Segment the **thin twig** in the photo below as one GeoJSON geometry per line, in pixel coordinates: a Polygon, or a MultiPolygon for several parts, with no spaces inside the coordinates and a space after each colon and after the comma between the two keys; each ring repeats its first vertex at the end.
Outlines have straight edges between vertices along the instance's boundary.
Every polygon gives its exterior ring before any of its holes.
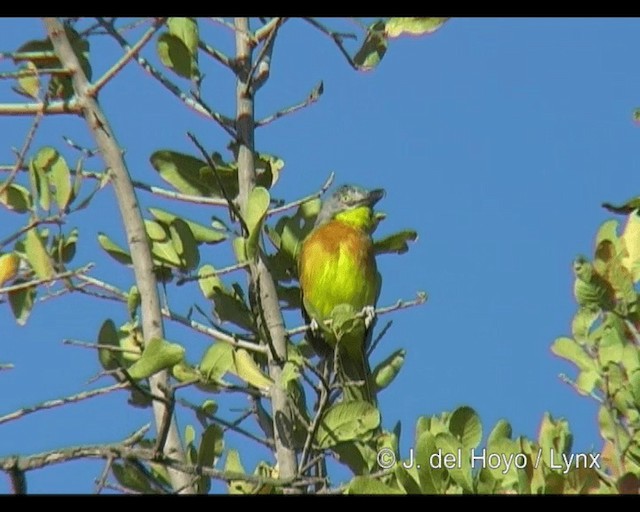
{"type": "Polygon", "coordinates": [[[248,75],[247,80],[244,86],[244,94],[249,94],[257,89],[265,82],[269,75],[270,62],[276,36],[280,27],[284,24],[287,19],[286,17],[279,17],[272,20],[260,29],[261,33],[261,37],[266,39],[253,63],[248,75]],[[259,76],[255,76],[257,71],[259,71],[259,76]]]}
{"type": "Polygon", "coordinates": [[[232,265],[220,269],[210,273],[202,274],[204,275],[185,276],[179,277],[176,281],[176,285],[180,286],[187,282],[198,281],[202,279],[206,279],[211,277],[215,277],[227,274],[247,267],[249,263],[244,262],[232,265]]]}
{"type": "Polygon", "coordinates": [[[305,203],[316,199],[322,197],[331,186],[333,182],[335,177],[335,173],[331,172],[329,176],[325,182],[320,189],[320,190],[314,193],[303,198],[286,204],[281,206],[270,209],[267,213],[267,216],[271,216],[290,210],[299,206],[305,203]]]}
{"type": "Polygon", "coordinates": [[[354,39],[358,39],[355,34],[335,32],[329,29],[314,19],[305,17],[304,20],[326,35],[331,38],[338,47],[340,51],[354,70],[358,70],[358,68],[353,60],[353,59],[345,47],[342,41],[347,38],[354,39]]]}
{"type": "MultiPolygon", "coordinates": [[[[235,138],[235,133],[232,122],[226,117],[214,111],[206,106],[202,102],[190,97],[177,86],[158,71],[145,59],[141,56],[137,55],[136,60],[141,67],[154,78],[160,82],[164,87],[180,99],[186,105],[193,110],[202,115],[217,122],[229,135],[235,138]]],[[[98,18],[98,20],[109,34],[127,51],[130,49],[130,45],[107,21],[102,18],[98,18]]]]}
{"type": "Polygon", "coordinates": [[[238,422],[230,422],[219,417],[213,414],[208,413],[200,407],[192,403],[185,399],[178,397],[176,400],[177,403],[204,416],[208,419],[224,427],[224,430],[231,430],[269,448],[273,448],[273,441],[269,439],[261,438],[250,432],[240,427],[236,423],[238,422]]]}
{"type": "MultiPolygon", "coordinates": [[[[379,308],[375,310],[376,316],[381,316],[398,310],[405,309],[421,305],[425,303],[427,299],[427,295],[421,292],[418,295],[416,299],[406,301],[398,300],[395,304],[388,306],[379,308]]],[[[287,334],[291,336],[294,335],[304,333],[311,329],[311,325],[304,325],[288,330],[287,334]]],[[[364,318],[366,315],[367,308],[365,308],[353,317],[355,318],[364,318]]],[[[327,326],[331,326],[332,322],[329,318],[323,323],[327,326]]]]}
{"type": "Polygon", "coordinates": [[[119,352],[135,354],[140,355],[141,350],[130,349],[118,346],[95,343],[78,341],[79,340],[67,339],[62,340],[62,344],[76,346],[89,349],[98,350],[106,350],[115,352],[119,352]]]}
{"type": "Polygon", "coordinates": [[[320,82],[311,92],[306,99],[299,103],[281,110],[256,122],[255,124],[256,128],[264,126],[269,124],[287,115],[291,114],[307,107],[315,103],[319,99],[323,92],[323,82],[320,82]]]}
{"type": "Polygon", "coordinates": [[[14,369],[14,365],[10,363],[5,363],[7,364],[0,364],[0,371],[7,371],[13,369],[14,369]]]}
{"type": "Polygon", "coordinates": [[[2,288],[0,288],[0,294],[7,293],[30,288],[49,283],[74,277],[79,277],[84,273],[89,271],[95,264],[90,263],[76,270],[53,275],[52,277],[33,280],[2,288]]]}
{"type": "Polygon", "coordinates": [[[221,64],[228,68],[233,70],[234,66],[229,57],[224,54],[218,50],[210,46],[205,42],[199,39],[198,46],[205,54],[210,56],[221,64]]]}
{"type": "Polygon", "coordinates": [[[379,343],[383,338],[386,334],[390,328],[393,322],[392,320],[388,321],[380,332],[373,341],[368,349],[367,348],[366,357],[368,358],[370,357],[379,343]]]}
{"type": "Polygon", "coordinates": [[[38,128],[43,118],[49,97],[47,92],[42,102],[42,108],[35,116],[31,126],[26,136],[22,147],[17,156],[17,158],[12,170],[7,178],[0,186],[0,196],[8,188],[15,178],[17,174],[23,166],[26,155],[30,148],[38,128]]]}
{"type": "MultiPolygon", "coordinates": [[[[162,308],[161,312],[164,317],[182,324],[210,337],[238,348],[244,348],[250,351],[261,353],[266,353],[267,348],[256,343],[240,337],[234,334],[226,333],[219,329],[208,327],[185,316],[179,314],[166,308],[162,308]]],[[[126,303],[128,296],[126,293],[111,285],[95,278],[83,275],[79,275],[77,278],[88,282],[113,294],[116,299],[126,303]]]]}
{"type": "Polygon", "coordinates": [[[207,162],[208,166],[212,169],[215,178],[222,194],[225,199],[230,210],[240,223],[246,236],[248,236],[249,230],[241,214],[233,200],[227,191],[219,175],[215,164],[207,152],[192,132],[186,132],[189,138],[198,149],[207,162]]]}
{"type": "Polygon", "coordinates": [[[4,239],[0,241],[0,249],[12,242],[16,240],[25,233],[30,230],[40,225],[53,224],[59,225],[63,222],[60,214],[56,214],[45,218],[41,218],[35,219],[31,221],[26,225],[22,227],[16,232],[4,239]]]}
{"type": "Polygon", "coordinates": [[[76,99],[68,101],[58,101],[49,103],[43,110],[42,103],[28,103],[6,104],[0,104],[0,116],[32,116],[42,112],[46,115],[73,114],[81,114],[81,109],[76,99]]]}
{"type": "Polygon", "coordinates": [[[95,494],[100,494],[101,490],[105,487],[106,482],[113,463],[113,457],[108,457],[103,470],[99,478],[95,480],[96,485],[95,490],[95,494]]]}
{"type": "Polygon", "coordinates": [[[134,45],[130,47],[120,59],[96,81],[88,89],[87,93],[92,96],[96,96],[99,91],[135,56],[137,55],[142,48],[153,36],[160,28],[163,24],[166,18],[156,18],[152,25],[134,45]]]}
{"type": "Polygon", "coordinates": [[[119,390],[124,389],[128,387],[128,383],[118,383],[113,385],[89,391],[82,392],[78,394],[59,399],[50,400],[34,406],[23,408],[0,417],[0,424],[6,423],[39,411],[59,407],[71,403],[77,402],[119,390]]]}

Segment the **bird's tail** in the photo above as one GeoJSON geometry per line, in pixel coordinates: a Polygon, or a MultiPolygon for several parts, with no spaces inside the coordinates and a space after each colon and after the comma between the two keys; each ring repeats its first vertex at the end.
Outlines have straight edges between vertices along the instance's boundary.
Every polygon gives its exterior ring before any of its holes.
{"type": "Polygon", "coordinates": [[[337,372],[339,381],[343,387],[343,396],[345,402],[358,401],[367,401],[375,407],[377,407],[376,391],[372,377],[372,373],[364,350],[357,355],[349,352],[345,350],[341,350],[338,356],[338,367],[337,372]]]}

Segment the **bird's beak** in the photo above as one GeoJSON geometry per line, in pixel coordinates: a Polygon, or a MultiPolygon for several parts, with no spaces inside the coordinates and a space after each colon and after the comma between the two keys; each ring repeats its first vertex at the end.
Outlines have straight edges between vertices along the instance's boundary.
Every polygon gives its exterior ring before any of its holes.
{"type": "Polygon", "coordinates": [[[369,191],[369,192],[365,200],[368,205],[373,206],[381,199],[383,198],[385,194],[385,190],[383,189],[376,189],[369,191]]]}

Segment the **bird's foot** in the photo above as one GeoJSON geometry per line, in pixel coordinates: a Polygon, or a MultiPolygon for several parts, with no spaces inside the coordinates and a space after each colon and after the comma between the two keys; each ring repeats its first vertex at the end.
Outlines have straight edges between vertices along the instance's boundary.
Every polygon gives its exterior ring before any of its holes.
{"type": "Polygon", "coordinates": [[[311,319],[309,326],[311,331],[313,334],[317,334],[320,328],[319,324],[318,323],[315,318],[313,319],[311,319]]]}
{"type": "Polygon", "coordinates": [[[365,326],[368,329],[372,324],[375,319],[376,315],[374,306],[366,306],[363,310],[365,326]]]}

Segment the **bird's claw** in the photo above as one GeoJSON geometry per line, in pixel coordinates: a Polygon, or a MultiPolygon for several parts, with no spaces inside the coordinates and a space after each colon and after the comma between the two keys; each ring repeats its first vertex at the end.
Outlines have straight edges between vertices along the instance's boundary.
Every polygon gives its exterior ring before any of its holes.
{"type": "Polygon", "coordinates": [[[319,330],[319,325],[315,318],[313,319],[311,319],[309,326],[312,333],[316,334],[319,330]]]}
{"type": "Polygon", "coordinates": [[[375,319],[376,315],[374,306],[366,306],[363,310],[365,326],[368,329],[372,324],[375,319]]]}

